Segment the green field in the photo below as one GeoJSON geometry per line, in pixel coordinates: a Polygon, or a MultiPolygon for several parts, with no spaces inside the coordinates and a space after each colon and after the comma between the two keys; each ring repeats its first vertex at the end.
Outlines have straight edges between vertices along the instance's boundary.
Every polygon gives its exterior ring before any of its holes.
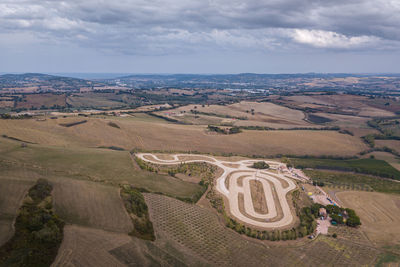
{"type": "Polygon", "coordinates": [[[360,173],[373,175],[393,179],[400,180],[400,171],[396,169],[385,161],[376,159],[354,159],[346,160],[332,159],[310,158],[293,158],[289,161],[297,168],[303,168],[324,169],[346,171],[350,171],[360,173]]]}
{"type": "Polygon", "coordinates": [[[313,179],[313,181],[322,182],[326,185],[342,189],[346,189],[365,190],[369,191],[371,190],[379,192],[400,194],[400,182],[391,181],[386,179],[377,178],[365,175],[349,173],[337,172],[333,171],[317,170],[304,170],[305,174],[313,179]]]}
{"type": "Polygon", "coordinates": [[[6,174],[7,171],[9,176],[18,176],[23,175],[27,176],[26,172],[32,172],[50,179],[61,176],[73,179],[82,179],[114,185],[125,184],[131,184],[139,188],[144,188],[151,192],[158,192],[175,197],[190,198],[203,189],[200,185],[180,180],[169,176],[152,173],[135,168],[130,157],[129,151],[116,151],[107,149],[87,148],[72,149],[60,147],[42,146],[29,144],[27,147],[22,147],[20,142],[8,140],[3,137],[0,141],[0,173],[6,174]],[[24,174],[21,170],[26,170],[24,174]]]}

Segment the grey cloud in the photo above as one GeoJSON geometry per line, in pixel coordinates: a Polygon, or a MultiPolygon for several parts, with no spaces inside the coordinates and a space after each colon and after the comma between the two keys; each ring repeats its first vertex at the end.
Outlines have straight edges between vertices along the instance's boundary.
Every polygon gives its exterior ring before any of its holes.
{"type": "Polygon", "coordinates": [[[35,34],[42,40],[55,42],[63,40],[79,45],[130,54],[144,54],[185,53],[191,51],[211,49],[266,49],[270,50],[301,49],[305,46],[321,49],[366,49],[399,48],[400,36],[400,3],[396,0],[361,0],[349,1],[341,0],[335,1],[313,0],[272,0],[268,1],[250,0],[244,1],[230,0],[116,0],[112,1],[98,0],[43,1],[39,0],[24,1],[18,0],[0,1],[0,32],[19,33],[24,31],[35,34]]]}

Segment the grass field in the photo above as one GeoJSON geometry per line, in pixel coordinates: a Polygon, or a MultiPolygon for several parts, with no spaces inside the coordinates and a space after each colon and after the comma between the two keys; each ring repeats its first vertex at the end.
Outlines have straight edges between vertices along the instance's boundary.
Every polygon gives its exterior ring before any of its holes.
{"type": "Polygon", "coordinates": [[[345,171],[351,171],[359,173],[368,174],[393,179],[400,180],[400,171],[395,168],[385,161],[383,160],[366,158],[362,159],[354,159],[344,160],[332,159],[310,158],[293,158],[289,161],[297,168],[304,168],[325,169],[345,171]]]}
{"type": "Polygon", "coordinates": [[[278,154],[311,155],[333,155],[350,156],[366,149],[366,145],[358,138],[348,135],[341,134],[333,131],[309,131],[305,130],[279,131],[244,131],[238,134],[230,135],[216,135],[208,134],[205,126],[185,125],[179,125],[168,123],[159,123],[128,118],[118,118],[119,129],[107,125],[112,119],[89,118],[87,123],[82,124],[71,127],[63,127],[58,125],[62,123],[70,123],[80,118],[62,118],[55,120],[49,120],[42,122],[31,120],[0,120],[0,134],[5,134],[12,137],[36,143],[61,146],[106,147],[114,146],[124,148],[129,150],[133,148],[148,150],[177,151],[198,151],[204,153],[231,153],[245,155],[256,155],[269,156],[278,154]]]}
{"type": "Polygon", "coordinates": [[[313,181],[322,182],[331,188],[342,190],[355,190],[374,191],[386,193],[400,194],[400,182],[393,181],[381,178],[378,178],[360,174],[340,172],[336,171],[309,170],[308,170],[304,170],[305,174],[313,179],[313,181]]]}
{"type": "Polygon", "coordinates": [[[27,176],[40,175],[46,177],[51,180],[55,177],[63,177],[72,179],[85,180],[100,182],[117,186],[121,183],[131,184],[137,187],[144,188],[152,192],[160,192],[168,195],[185,198],[190,198],[203,189],[200,185],[187,182],[168,176],[135,169],[130,156],[129,152],[104,149],[76,148],[66,148],[32,145],[25,147],[21,147],[20,142],[1,139],[0,148],[0,170],[4,171],[4,175],[16,176],[27,179],[27,176]],[[21,170],[27,170],[23,173],[21,170]]]}
{"type": "Polygon", "coordinates": [[[365,157],[369,157],[372,155],[377,159],[384,160],[394,167],[395,168],[400,171],[400,159],[392,154],[387,152],[386,152],[374,151],[376,152],[369,153],[363,156],[365,157]]]}
{"type": "Polygon", "coordinates": [[[352,191],[350,192],[340,192],[336,194],[340,201],[344,203],[345,206],[354,209],[360,217],[362,222],[361,228],[367,235],[369,239],[375,243],[380,244],[398,244],[398,240],[400,240],[400,228],[398,224],[400,217],[400,196],[371,192],[362,192],[352,191]]]}

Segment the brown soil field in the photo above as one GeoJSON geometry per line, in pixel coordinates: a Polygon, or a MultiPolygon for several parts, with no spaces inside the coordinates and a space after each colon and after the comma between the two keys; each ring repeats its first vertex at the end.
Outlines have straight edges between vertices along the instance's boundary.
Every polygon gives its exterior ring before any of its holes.
{"type": "Polygon", "coordinates": [[[252,198],[254,209],[257,212],[262,214],[266,214],[268,211],[265,195],[262,183],[258,181],[254,180],[251,180],[250,183],[251,196],[252,198]]]}
{"type": "Polygon", "coordinates": [[[314,115],[325,117],[330,119],[334,121],[332,122],[327,123],[327,127],[329,125],[343,127],[349,127],[364,128],[368,128],[366,124],[367,121],[371,119],[355,116],[347,115],[335,114],[318,112],[313,114],[316,114],[314,115]]]}
{"type": "Polygon", "coordinates": [[[346,208],[347,207],[354,209],[361,219],[362,224],[361,228],[366,234],[371,241],[377,244],[390,244],[392,243],[397,244],[400,239],[400,227],[398,222],[400,221],[400,196],[373,192],[347,191],[336,193],[336,195],[346,208]]]}
{"type": "Polygon", "coordinates": [[[10,101],[0,100],[0,108],[2,108],[13,107],[14,105],[14,101],[10,101]]]}
{"type": "MultiPolygon", "coordinates": [[[[261,222],[265,221],[264,219],[256,218],[249,214],[245,211],[244,202],[244,195],[241,193],[239,193],[238,196],[238,204],[240,212],[246,216],[247,217],[252,219],[253,220],[261,222]]],[[[279,209],[280,205],[277,205],[278,209],[278,215],[275,217],[269,220],[271,222],[277,221],[282,219],[283,215],[282,211],[283,210],[279,209]]],[[[258,228],[254,226],[246,224],[246,223],[240,220],[236,220],[239,222],[254,229],[258,230],[258,228]]],[[[264,230],[260,228],[259,230],[264,230]]],[[[231,214],[228,212],[227,210],[228,214],[231,214]]]]}
{"type": "Polygon", "coordinates": [[[131,238],[127,235],[116,233],[112,233],[97,229],[93,229],[72,225],[66,225],[64,229],[64,238],[55,261],[51,266],[126,266],[111,255],[109,251],[130,242],[131,238]]]}
{"type": "Polygon", "coordinates": [[[349,111],[360,116],[375,117],[394,116],[394,113],[385,109],[374,106],[369,104],[370,99],[366,97],[353,95],[340,94],[338,95],[324,95],[302,96],[291,96],[283,98],[296,105],[312,104],[319,105],[322,107],[333,109],[339,109],[345,111],[349,111]]]}
{"type": "Polygon", "coordinates": [[[141,240],[124,234],[104,231],[99,229],[94,229],[73,225],[67,225],[64,229],[64,238],[55,261],[52,266],[97,266],[101,267],[118,266],[197,266],[203,261],[192,255],[185,255],[185,253],[171,246],[169,240],[157,240],[153,242],[141,240]],[[180,258],[184,259],[186,264],[183,263],[180,258]]]}
{"type": "Polygon", "coordinates": [[[165,123],[158,123],[143,121],[136,121],[128,118],[118,120],[119,129],[107,126],[107,121],[102,119],[88,119],[87,123],[69,127],[64,127],[57,125],[72,119],[47,120],[43,122],[38,122],[34,120],[0,120],[0,134],[5,134],[9,136],[36,143],[61,146],[107,147],[112,146],[122,147],[129,150],[135,148],[150,150],[177,151],[198,151],[202,153],[232,153],[244,155],[261,155],[265,156],[278,154],[313,155],[339,155],[346,156],[353,155],[368,148],[359,138],[330,131],[309,131],[305,130],[277,131],[244,131],[238,134],[228,135],[206,135],[204,126],[184,125],[165,123]]]}
{"type": "Polygon", "coordinates": [[[398,140],[375,140],[375,144],[380,147],[384,147],[385,146],[393,149],[400,153],[400,141],[398,140]]]}
{"type": "Polygon", "coordinates": [[[230,123],[237,126],[262,126],[278,128],[307,127],[313,127],[314,125],[303,120],[305,116],[303,112],[297,110],[291,109],[268,102],[261,102],[263,103],[243,101],[242,102],[229,105],[207,105],[203,107],[200,105],[188,105],[171,110],[158,112],[159,115],[165,116],[195,124],[207,124],[230,123]],[[199,114],[196,116],[199,118],[194,118],[194,114],[191,113],[190,110],[196,110],[200,112],[217,114],[223,116],[240,117],[247,118],[247,120],[239,120],[232,118],[224,118],[216,116],[199,114]],[[254,109],[254,115],[250,112],[254,109]]]}
{"type": "Polygon", "coordinates": [[[379,131],[375,130],[377,129],[369,128],[360,128],[348,126],[349,127],[342,127],[343,130],[347,130],[353,133],[355,137],[361,137],[370,134],[379,134],[379,131]]]}
{"type": "Polygon", "coordinates": [[[92,182],[72,180],[61,180],[53,182],[54,186],[53,192],[55,209],[58,215],[67,222],[111,231],[129,233],[132,229],[131,221],[124,207],[119,195],[119,188],[115,187],[107,186],[92,182]]]}
{"type": "Polygon", "coordinates": [[[51,107],[55,105],[62,107],[66,107],[66,95],[62,94],[61,95],[53,94],[49,94],[51,93],[47,94],[37,94],[25,95],[22,101],[20,101],[16,102],[16,108],[26,108],[28,109],[33,107],[34,108],[39,108],[43,106],[47,107],[51,107]]]}

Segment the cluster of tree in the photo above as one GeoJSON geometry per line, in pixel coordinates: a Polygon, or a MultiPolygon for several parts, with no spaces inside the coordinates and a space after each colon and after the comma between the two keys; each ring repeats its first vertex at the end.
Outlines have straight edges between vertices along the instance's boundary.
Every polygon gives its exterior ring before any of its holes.
{"type": "Polygon", "coordinates": [[[250,167],[257,169],[268,169],[270,167],[269,164],[268,164],[264,161],[257,161],[259,162],[254,162],[252,166],[250,167]]]}
{"type": "Polygon", "coordinates": [[[191,109],[190,112],[196,115],[197,114],[209,116],[219,117],[223,118],[227,118],[241,120],[248,120],[248,118],[243,116],[244,117],[236,116],[232,116],[224,114],[220,114],[214,113],[204,112],[196,110],[196,106],[195,105],[195,109],[191,109]]]}
{"type": "Polygon", "coordinates": [[[300,219],[300,223],[298,227],[290,229],[283,231],[275,230],[277,231],[260,231],[252,229],[243,225],[227,215],[225,211],[224,203],[222,198],[216,194],[215,194],[214,190],[210,190],[207,195],[207,199],[208,198],[213,208],[215,208],[219,213],[223,215],[227,227],[241,234],[244,234],[250,237],[255,238],[262,240],[269,240],[273,241],[286,240],[293,240],[299,238],[304,237],[314,232],[317,225],[315,219],[318,215],[314,216],[312,212],[310,207],[306,207],[300,208],[296,205],[296,200],[300,192],[297,189],[294,193],[293,199],[296,210],[296,212],[300,219]]]}
{"type": "Polygon", "coordinates": [[[59,247],[63,238],[63,231],[64,223],[55,213],[53,209],[51,196],[52,186],[46,179],[39,179],[35,185],[30,189],[24,201],[14,225],[15,231],[14,236],[5,244],[0,249],[0,266],[50,266],[57,255],[59,247]]]}
{"type": "MultiPolygon", "coordinates": [[[[191,166],[197,165],[195,164],[197,163],[181,164],[176,167],[170,168],[166,170],[155,166],[150,163],[148,163],[137,157],[134,158],[139,167],[144,170],[157,173],[165,173],[173,177],[178,173],[183,173],[191,175],[190,165],[191,166]]],[[[190,197],[181,197],[169,195],[167,196],[173,197],[185,202],[192,203],[196,203],[200,199],[207,189],[212,180],[214,170],[207,169],[203,172],[204,174],[198,185],[201,185],[201,189],[197,191],[190,197]]],[[[155,193],[165,195],[159,192],[152,192],[155,193]]]]}
{"type": "Polygon", "coordinates": [[[302,127],[284,128],[273,128],[265,126],[239,126],[240,129],[249,130],[263,130],[267,131],[278,130],[301,130],[320,131],[339,131],[340,129],[341,128],[336,126],[328,127],[314,128],[306,127],[302,127]]]}
{"type": "Polygon", "coordinates": [[[3,119],[27,119],[32,118],[32,116],[28,114],[24,114],[13,116],[7,113],[3,113],[5,114],[0,114],[0,118],[3,119]]]}
{"type": "Polygon", "coordinates": [[[83,124],[87,122],[87,120],[82,120],[84,121],[80,121],[68,123],[63,123],[59,124],[60,126],[67,127],[72,127],[78,125],[83,124]]]}
{"type": "Polygon", "coordinates": [[[169,122],[171,122],[179,124],[188,124],[190,123],[186,123],[169,117],[163,116],[162,116],[152,112],[148,112],[147,114],[151,116],[159,118],[165,120],[169,122]]]}
{"type": "Polygon", "coordinates": [[[242,130],[238,127],[225,128],[221,128],[217,126],[208,125],[208,130],[211,131],[216,132],[222,134],[228,135],[229,134],[234,134],[242,132],[240,131],[242,130]]]}
{"type": "Polygon", "coordinates": [[[277,230],[273,231],[261,231],[255,230],[245,226],[244,225],[229,217],[224,213],[227,227],[232,229],[240,234],[244,234],[250,237],[255,238],[262,240],[278,241],[281,240],[294,240],[298,238],[304,237],[314,232],[316,228],[316,222],[314,217],[311,212],[311,207],[306,207],[301,209],[299,215],[300,221],[300,225],[296,228],[289,229],[284,231],[277,230]]]}
{"type": "Polygon", "coordinates": [[[354,227],[361,225],[361,223],[360,218],[359,218],[354,210],[349,208],[342,208],[335,205],[329,205],[325,206],[317,203],[314,203],[311,208],[314,215],[317,216],[319,215],[319,209],[324,207],[331,218],[333,222],[334,221],[338,224],[346,224],[347,226],[354,227]]]}
{"type": "Polygon", "coordinates": [[[338,131],[340,132],[338,133],[347,134],[351,136],[354,136],[354,133],[350,131],[345,129],[342,129],[338,131]]]}
{"type": "Polygon", "coordinates": [[[120,126],[114,122],[108,122],[108,125],[115,128],[120,129],[120,126]]]}
{"type": "Polygon", "coordinates": [[[325,186],[324,182],[318,181],[314,181],[312,182],[314,186],[318,186],[322,187],[325,186]]]}
{"type": "Polygon", "coordinates": [[[138,165],[142,170],[146,170],[151,172],[155,172],[158,173],[158,169],[157,169],[144,161],[138,157],[135,157],[135,160],[138,165]]]}
{"type": "Polygon", "coordinates": [[[129,234],[146,240],[155,240],[155,236],[152,222],[150,220],[147,205],[141,192],[137,189],[132,186],[126,186],[121,187],[121,197],[123,200],[125,207],[131,218],[133,222],[134,228],[129,234]]]}

